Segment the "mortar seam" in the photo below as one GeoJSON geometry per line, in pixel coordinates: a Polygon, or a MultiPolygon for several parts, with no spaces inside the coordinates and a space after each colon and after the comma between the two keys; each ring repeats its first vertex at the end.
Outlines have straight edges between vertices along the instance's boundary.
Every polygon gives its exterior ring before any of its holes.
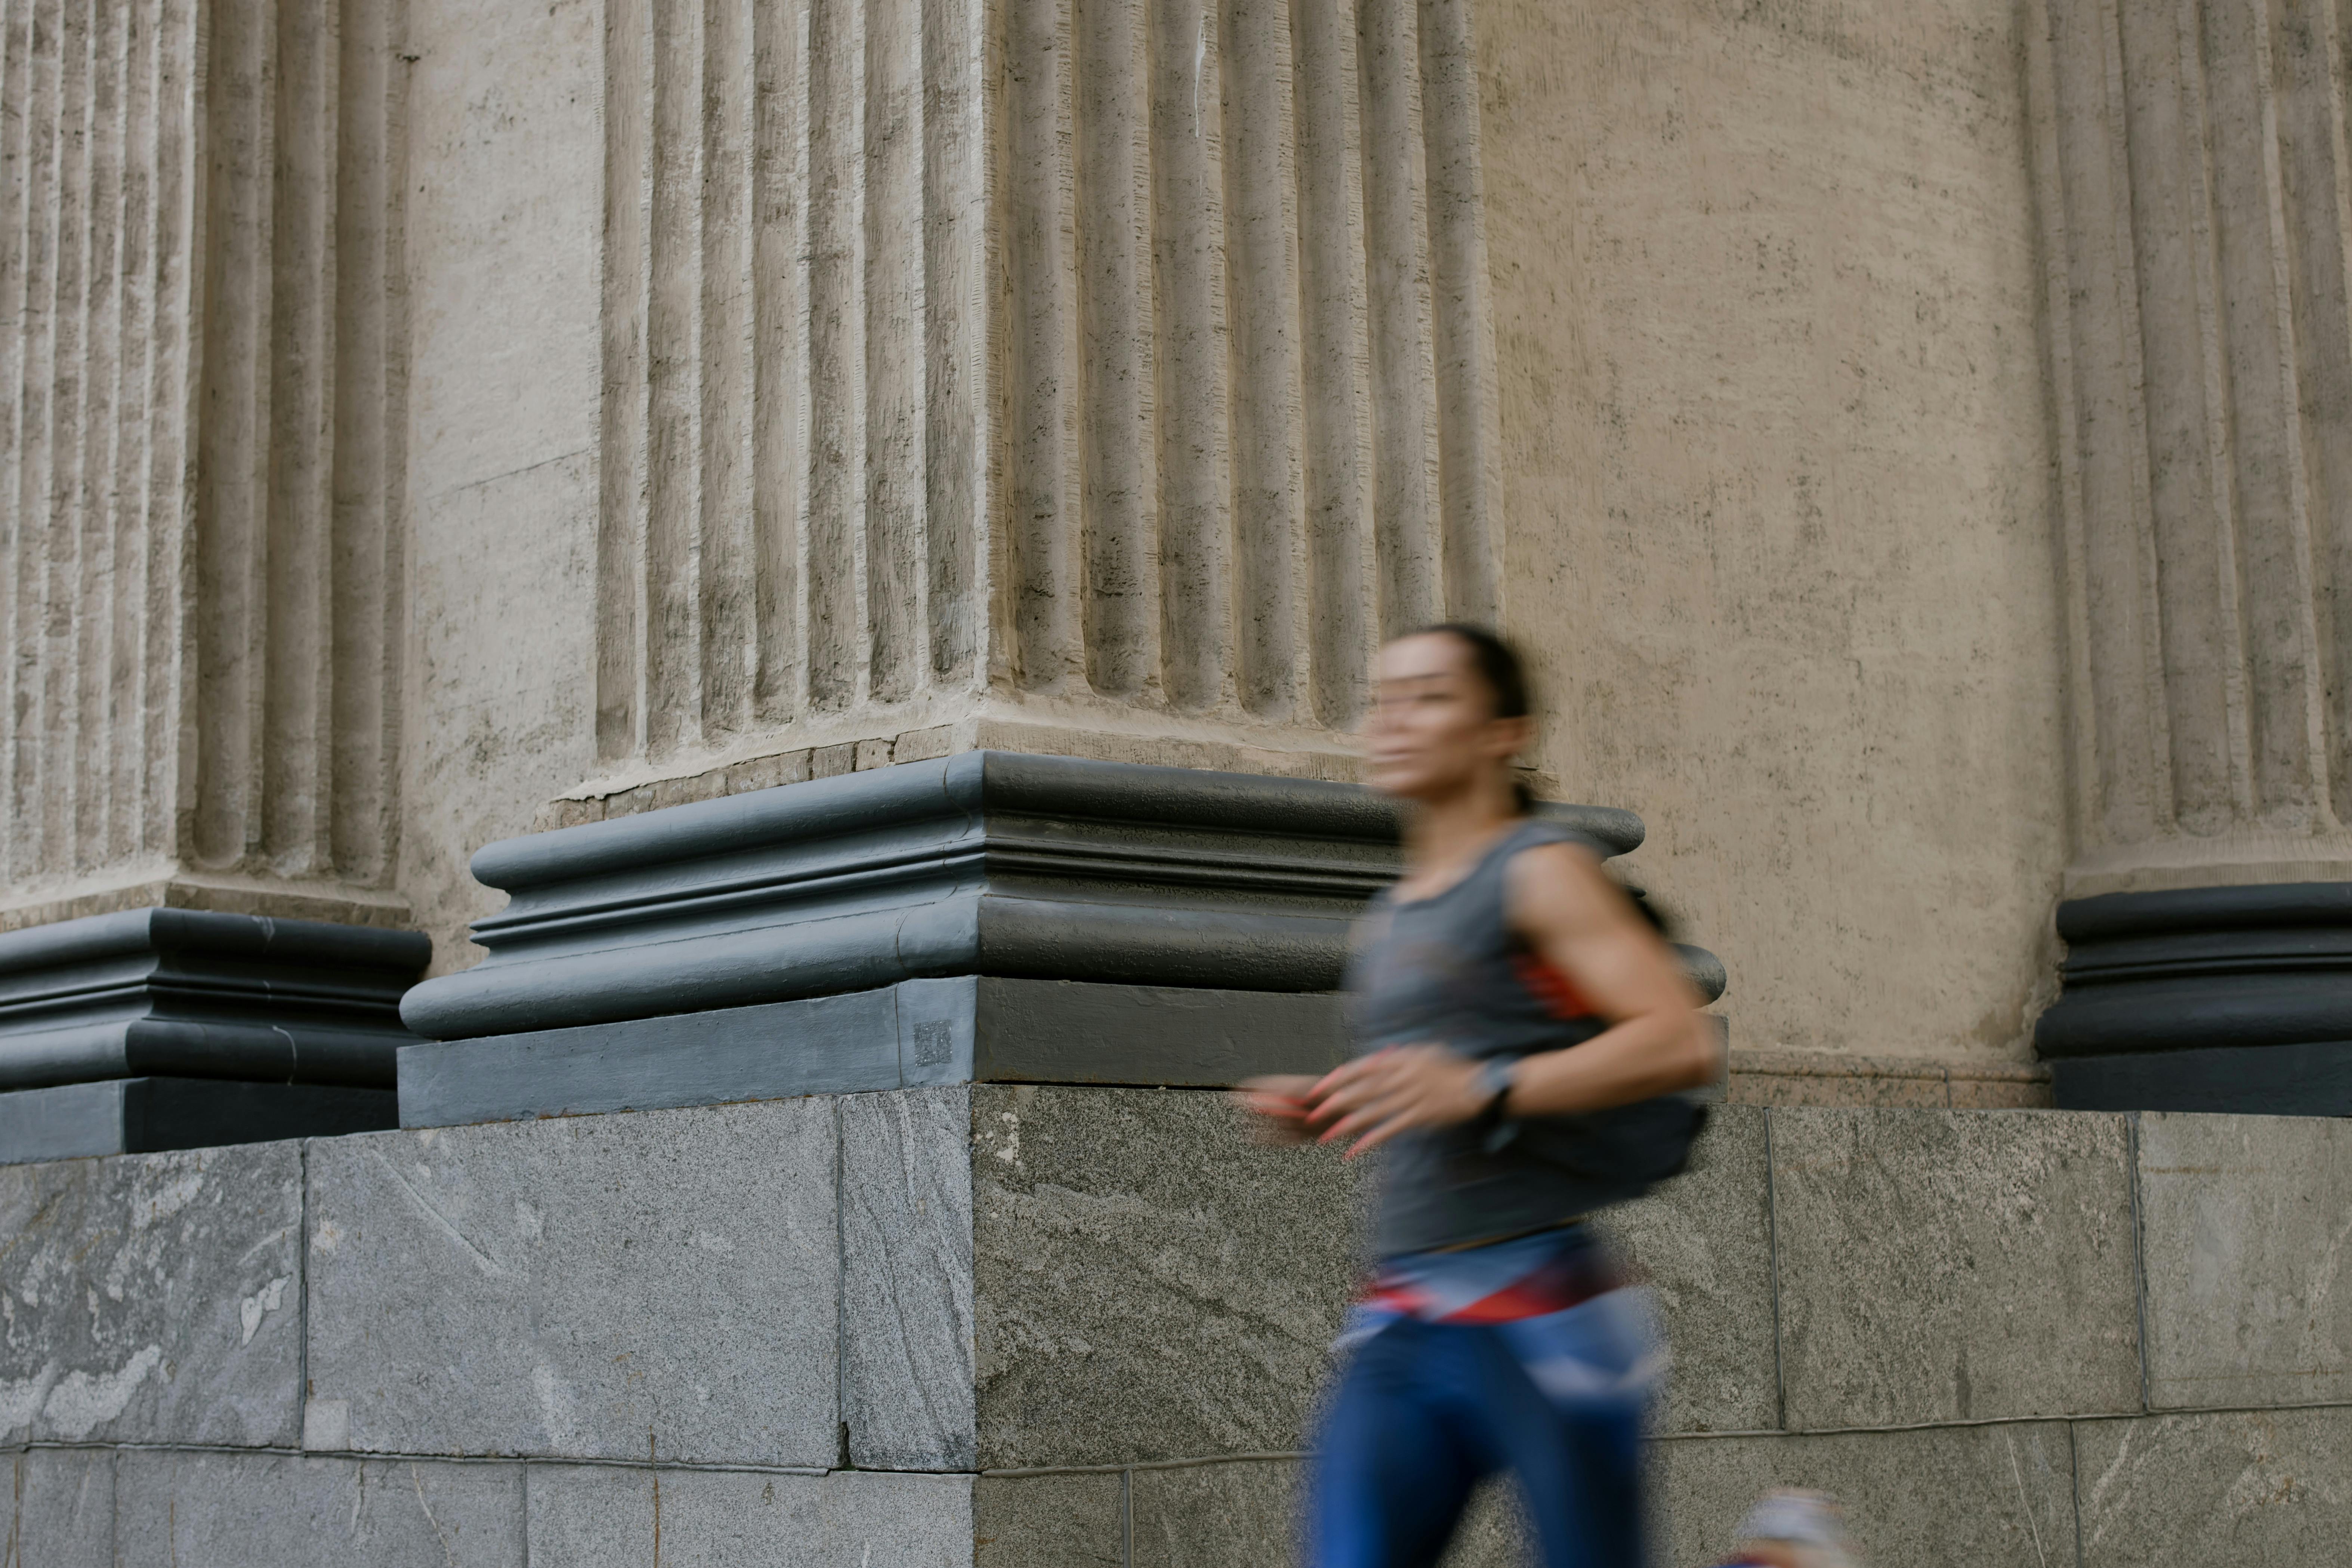
{"type": "Polygon", "coordinates": [[[2070,1473],[2070,1495],[2074,1522],[2076,1568],[2082,1568],[2083,1557],[2082,1521],[2082,1507],[2080,1490],[2081,1473],[2075,1421],[2067,1422],[2070,1473]]]}
{"type": "MultiPolygon", "coordinates": [[[[559,1466],[816,1477],[843,1473],[830,1467],[762,1464],[755,1461],[647,1461],[599,1456],[426,1453],[389,1450],[304,1450],[285,1447],[245,1447],[225,1444],[155,1442],[74,1442],[43,1439],[0,1446],[0,1454],[22,1455],[36,1451],[198,1453],[375,1461],[530,1467],[559,1466]]],[[[1863,1436],[1883,1434],[2031,1426],[2238,1415],[2254,1416],[2352,1410],[2352,1399],[2284,1405],[2180,1407],[2157,1411],[2082,1412],[1821,1428],[1749,1428],[1657,1434],[1652,1441],[1668,1443],[1770,1437],[1863,1436]]],[[[876,1469],[854,1473],[911,1476],[977,1476],[993,1479],[1174,1469],[1230,1463],[1297,1461],[1309,1457],[1307,1450],[1254,1451],[1148,1461],[969,1470],[876,1469]]]]}
{"type": "Polygon", "coordinates": [[[2147,1276],[2145,1253],[2144,1223],[2140,1187],[2140,1158],[2139,1137],[2141,1112],[2134,1111],[2126,1116],[2127,1177],[2132,1232],[2132,1252],[2141,1412],[2152,1411],[2148,1341],[2147,1276]]]}
{"type": "Polygon", "coordinates": [[[295,1412],[295,1447],[301,1449],[307,1438],[307,1416],[312,1391],[308,1362],[311,1330],[308,1277],[310,1227],[310,1179],[308,1162],[312,1139],[297,1141],[299,1185],[296,1275],[299,1297],[298,1327],[297,1405],[295,1412]]]}
{"type": "Polygon", "coordinates": [[[1782,1340],[1784,1331],[1778,1247],[1777,1185],[1777,1152],[1774,1145],[1774,1110],[1768,1107],[1763,1110],[1769,1300],[1771,1317],[1776,1429],[1788,1430],[1788,1406],[1782,1340]]]}
{"type": "MultiPolygon", "coordinates": [[[[852,1458],[848,1413],[846,1278],[848,1268],[844,1108],[846,1096],[835,1096],[830,1110],[835,1143],[833,1172],[833,1205],[835,1221],[835,1408],[838,1456],[842,1468],[851,1468],[852,1458]]],[[[897,995],[893,994],[893,1010],[895,1017],[897,995]]]]}
{"type": "Polygon", "coordinates": [[[1122,1568],[1132,1568],[1133,1561],[1132,1488],[1134,1483],[1132,1468],[1120,1470],[1120,1558],[1122,1568]]]}

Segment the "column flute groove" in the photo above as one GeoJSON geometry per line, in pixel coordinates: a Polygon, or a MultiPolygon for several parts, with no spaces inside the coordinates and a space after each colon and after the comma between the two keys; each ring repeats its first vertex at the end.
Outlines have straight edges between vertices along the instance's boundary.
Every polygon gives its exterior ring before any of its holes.
{"type": "Polygon", "coordinates": [[[1301,433],[1301,500],[1307,541],[1309,679],[1316,721],[1335,728],[1351,726],[1361,708],[1377,616],[1370,614],[1371,469],[1370,362],[1365,268],[1360,77],[1353,17],[1339,6],[1294,3],[1291,8],[1296,111],[1301,362],[1306,381],[1301,433]]]}
{"type": "Polygon", "coordinates": [[[814,709],[845,710],[864,693],[870,647],[866,622],[866,374],[865,263],[866,137],[866,8],[861,0],[814,0],[810,48],[810,409],[812,417],[807,572],[809,699],[814,709]]]}
{"type": "Polygon", "coordinates": [[[751,494],[755,635],[752,711],[763,724],[785,721],[800,714],[805,697],[803,559],[809,468],[809,381],[808,86],[809,0],[751,1],[754,66],[752,292],[751,494]]]}
{"type": "Polygon", "coordinates": [[[927,295],[923,226],[926,126],[921,0],[866,0],[863,221],[866,420],[865,439],[866,693],[875,701],[898,701],[913,694],[932,662],[926,644],[930,624],[923,605],[929,559],[927,510],[927,295]]]}
{"type": "Polygon", "coordinates": [[[1430,300],[1429,235],[1425,210],[1426,161],[1419,75],[1418,16],[1413,0],[1360,0],[1358,53],[1361,77],[1363,177],[1373,413],[1374,524],[1379,575],[1380,636],[1389,637],[1443,617],[1445,606],[1439,519],[1439,439],[1430,300]]]}
{"type": "Polygon", "coordinates": [[[702,0],[703,91],[699,93],[702,180],[699,189],[699,446],[694,458],[702,473],[695,569],[697,645],[701,703],[698,736],[715,739],[751,730],[757,668],[757,531],[755,506],[753,279],[755,130],[753,17],[759,0],[702,0]]]}
{"type": "Polygon", "coordinates": [[[1220,32],[1230,43],[1220,55],[1226,136],[1223,166],[1227,296],[1230,309],[1230,436],[1234,681],[1241,708],[1266,718],[1289,719],[1296,710],[1302,663],[1296,598],[1302,561],[1303,503],[1299,489],[1301,393],[1298,347],[1297,218],[1290,25],[1285,0],[1225,0],[1220,32]]]}
{"type": "Polygon", "coordinates": [[[1178,709],[1212,709],[1227,697],[1231,678],[1228,383],[1229,379],[1221,81],[1224,47],[1213,0],[1152,0],[1150,114],[1153,163],[1154,352],[1157,388],[1162,679],[1168,702],[1178,709]]]}
{"type": "Polygon", "coordinates": [[[924,284],[926,600],[931,680],[939,687],[967,687],[978,674],[989,632],[982,554],[991,502],[984,454],[992,446],[987,398],[984,226],[969,194],[984,186],[990,100],[981,79],[986,56],[984,0],[923,0],[921,14],[923,93],[923,253],[924,284]]]}
{"type": "Polygon", "coordinates": [[[1129,699],[1160,692],[1159,472],[1156,438],[1154,244],[1148,0],[1077,0],[1076,163],[1079,331],[1083,343],[1083,479],[1087,680],[1098,693],[1129,699]]]}

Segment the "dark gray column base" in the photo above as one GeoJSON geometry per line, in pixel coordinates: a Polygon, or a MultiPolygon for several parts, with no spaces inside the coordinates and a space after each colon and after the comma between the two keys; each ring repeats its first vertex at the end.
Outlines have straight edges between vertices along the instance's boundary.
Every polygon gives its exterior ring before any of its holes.
{"type": "Polygon", "coordinates": [[[144,1077],[0,1092],[0,1164],[205,1147],[388,1129],[397,1125],[396,1095],[389,1089],[352,1087],[275,1084],[189,1078],[144,1077]]]}
{"type": "MultiPolygon", "coordinates": [[[[1400,869],[1399,805],[1355,785],[983,751],[705,800],[489,845],[473,858],[476,878],[511,895],[507,908],[473,924],[483,962],[417,984],[400,1004],[409,1028],[431,1039],[474,1039],[866,991],[908,980],[982,974],[1150,986],[1326,993],[1341,984],[1350,922],[1400,869]]],[[[1539,811],[1607,858],[1642,842],[1641,820],[1624,810],[1546,804],[1539,811]]],[[[1723,990],[1721,965],[1695,951],[1692,972],[1710,996],[1723,990]]]]}
{"type": "Polygon", "coordinates": [[[142,1077],[392,1089],[394,1049],[410,1037],[398,1021],[399,999],[430,959],[431,942],[421,933],[200,910],[139,908],[0,934],[0,1089],[29,1089],[142,1077]]]}
{"type": "Polygon", "coordinates": [[[2271,1046],[2178,1050],[2056,1059],[2051,1062],[2055,1105],[2063,1110],[2144,1110],[2294,1116],[2352,1116],[2352,1041],[2271,1046]]]}
{"type": "Polygon", "coordinates": [[[1335,994],[1241,991],[965,976],[919,980],[846,994],[402,1047],[398,1064],[401,1125],[413,1128],[977,1081],[1216,1087],[1263,1072],[1323,1072],[1345,1055],[1340,1001],[1335,994]]]}

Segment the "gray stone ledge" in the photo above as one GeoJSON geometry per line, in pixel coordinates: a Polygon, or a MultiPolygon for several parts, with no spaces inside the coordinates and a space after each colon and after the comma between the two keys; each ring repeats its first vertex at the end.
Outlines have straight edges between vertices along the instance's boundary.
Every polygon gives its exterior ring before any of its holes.
{"type": "Polygon", "coordinates": [[[223,1146],[386,1129],[398,1124],[397,1096],[390,1088],[248,1082],[231,1079],[142,1077],[0,1092],[0,1164],[223,1146]]]}
{"type": "Polygon", "coordinates": [[[308,1446],[366,1450],[830,1465],[838,1454],[835,1106],[829,1099],[360,1136],[311,1144],[308,1446]]]}
{"type": "Polygon", "coordinates": [[[523,1474],[519,1465],[463,1465],[422,1458],[389,1460],[272,1454],[183,1453],[130,1450],[121,1458],[116,1488],[115,1560],[123,1568],[161,1568],[235,1563],[244,1568],[310,1568],[329,1561],[372,1568],[430,1564],[437,1568],[521,1568],[525,1563],[523,1474]]]}
{"type": "Polygon", "coordinates": [[[2120,1116],[2042,1111],[1946,1111],[1797,1109],[1770,1110],[1785,1423],[1797,1429],[1897,1426],[1985,1417],[2032,1417],[2138,1410],[2141,1402],[2137,1266],[2125,1120],[2120,1116]]]}
{"type": "Polygon", "coordinates": [[[2137,1119],[2137,1150],[2147,1296],[2148,1399],[2158,1408],[2278,1405],[2352,1399],[2352,1289],[2340,1277],[2352,1221],[2352,1121],[2146,1112],[2137,1119]]]}
{"type": "Polygon", "coordinates": [[[0,1531],[5,1550],[0,1556],[12,1568],[117,1568],[114,1547],[117,1468],[112,1454],[104,1450],[52,1448],[22,1452],[10,1458],[8,1475],[0,1478],[0,1531]]]}
{"type": "Polygon", "coordinates": [[[1693,1151],[1691,1170],[1650,1195],[1603,1215],[1601,1227],[1615,1236],[1656,1295],[1673,1363],[1660,1428],[1665,1432],[1767,1427],[1778,1419],[1779,1394],[1774,1366],[1772,1247],[1767,1171],[1767,1113],[1761,1108],[1717,1106],[1693,1151]]]}
{"type": "MultiPolygon", "coordinates": [[[[1045,1568],[1066,1563],[1180,1568],[1282,1559],[1295,1532],[1298,1455],[1241,1455],[1022,1475],[851,1470],[809,1473],[723,1466],[316,1455],[130,1446],[42,1447],[0,1455],[14,1481],[0,1488],[0,1528],[17,1531],[24,1562],[112,1568],[110,1530],[127,1568],[214,1560],[298,1568],[327,1542],[362,1563],[418,1562],[497,1568],[534,1561],[630,1568],[648,1559],[657,1521],[664,1561],[699,1566],[774,1559],[895,1568],[1045,1568]]],[[[1733,1520],[1768,1485],[1819,1486],[1844,1499],[1857,1542],[1872,1563],[1944,1561],[2025,1568],[2072,1559],[2078,1503],[2084,1564],[2178,1563],[2214,1568],[2328,1561],[2352,1522],[2352,1500],[2336,1482],[2352,1450],[2352,1405],[2308,1409],[1983,1422],[1844,1433],[1692,1434],[1659,1439],[1652,1461],[1670,1563],[1696,1568],[1723,1552],[1733,1520]]],[[[1506,1484],[1478,1499],[1446,1559],[1450,1568],[1496,1568],[1523,1560],[1524,1531],[1506,1484]]]]}
{"type": "Polygon", "coordinates": [[[1843,1500],[1861,1561],[1872,1564],[1952,1563],[1975,1568],[2046,1568],[2073,1561],[2075,1481],[2067,1426],[2063,1422],[2021,1422],[1922,1428],[1871,1435],[1772,1434],[1748,1437],[1693,1437],[1659,1446],[1653,1468],[1665,1548],[1658,1556],[1675,1568],[1694,1568],[1721,1561],[1739,1517],[1762,1491],[1778,1485],[1825,1489],[1843,1500]]]}
{"type": "Polygon", "coordinates": [[[980,1081],[1224,1087],[1257,1072],[1324,1072],[1346,1054],[1339,997],[1330,993],[1276,993],[968,976],[909,981],[873,991],[616,1023],[407,1047],[399,1058],[401,1124],[424,1127],[980,1081]]]}
{"type": "Polygon", "coordinates": [[[2051,1063],[2055,1103],[2065,1110],[2250,1114],[2305,1119],[2352,1115],[2352,1042],[2328,1042],[2151,1051],[2059,1058],[2051,1063]]]}
{"type": "Polygon", "coordinates": [[[0,1233],[8,1264],[0,1290],[0,1439],[207,1441],[252,1446],[291,1443],[298,1430],[302,1330],[300,1291],[301,1150],[289,1142],[0,1168],[0,1233]]]}
{"type": "MultiPolygon", "coordinates": [[[[751,1461],[581,1458],[538,1455],[469,1455],[434,1451],[328,1450],[282,1446],[159,1442],[69,1442],[22,1440],[0,1444],[0,1458],[37,1452],[268,1455],[394,1461],[415,1459],[451,1464],[548,1466],[624,1470],[701,1471],[768,1475],[819,1476],[843,1472],[920,1475],[963,1474],[984,1479],[1017,1479],[1062,1476],[1111,1475],[1247,1462],[1290,1461],[1307,1457],[1305,1449],[1249,1450],[1092,1464],[947,1469],[918,1465],[778,1465],[751,1461]]],[[[1849,1427],[1656,1431],[1647,1440],[1661,1446],[1788,1437],[1864,1437],[2045,1426],[2056,1418],[2075,1425],[2136,1421],[2159,1416],[2227,1417],[2336,1413],[2352,1420],[2352,1401],[2290,1405],[2231,1406],[2063,1417],[2009,1417],[1849,1427]]]]}
{"type": "Polygon", "coordinates": [[[2352,1531],[2352,1410],[2339,1409],[2162,1415],[2075,1423],[2083,1568],[2276,1568],[2280,1565],[2342,1563],[2352,1531]]]}
{"type": "Polygon", "coordinates": [[[1152,1459],[1188,1454],[1286,1449],[1296,1445],[1357,1273],[1360,1166],[1345,1165],[1330,1152],[1265,1148],[1251,1142],[1223,1096],[1139,1090],[983,1085],[971,1089],[978,1455],[984,1468],[1152,1459]]]}
{"type": "Polygon", "coordinates": [[[972,1488],[973,1568],[1127,1568],[1126,1512],[1128,1477],[1117,1470],[1030,1477],[982,1476],[972,1488]]]}
{"type": "Polygon", "coordinates": [[[627,1471],[537,1463],[529,1471],[529,1531],[531,1562],[576,1568],[637,1568],[656,1559],[667,1568],[736,1568],[754,1563],[795,1563],[854,1568],[970,1568],[974,1554],[971,1477],[858,1471],[801,1476],[658,1468],[627,1471]]]}
{"type": "Polygon", "coordinates": [[[850,1461],[861,1468],[960,1470],[975,1468],[973,1219],[969,1090],[948,1087],[841,1099],[842,1411],[850,1461]]]}

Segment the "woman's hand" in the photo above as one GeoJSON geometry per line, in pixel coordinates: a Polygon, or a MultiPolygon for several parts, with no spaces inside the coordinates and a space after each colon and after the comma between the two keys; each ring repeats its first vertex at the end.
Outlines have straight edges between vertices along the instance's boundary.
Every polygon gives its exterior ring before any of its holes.
{"type": "Polygon", "coordinates": [[[1306,1119],[1310,1109],[1309,1097],[1318,1080],[1307,1075],[1263,1076],[1244,1080],[1234,1092],[1234,1099],[1250,1116],[1255,1135],[1262,1142],[1284,1146],[1306,1143],[1311,1136],[1306,1119]]]}
{"type": "Polygon", "coordinates": [[[1492,1094],[1481,1084],[1479,1065],[1435,1044],[1387,1047],[1344,1064],[1314,1084],[1305,1098],[1310,1106],[1305,1124],[1319,1132],[1318,1142],[1353,1139],[1346,1157],[1354,1158],[1402,1131],[1416,1128],[1451,1125],[1469,1121],[1485,1110],[1492,1094]]]}

